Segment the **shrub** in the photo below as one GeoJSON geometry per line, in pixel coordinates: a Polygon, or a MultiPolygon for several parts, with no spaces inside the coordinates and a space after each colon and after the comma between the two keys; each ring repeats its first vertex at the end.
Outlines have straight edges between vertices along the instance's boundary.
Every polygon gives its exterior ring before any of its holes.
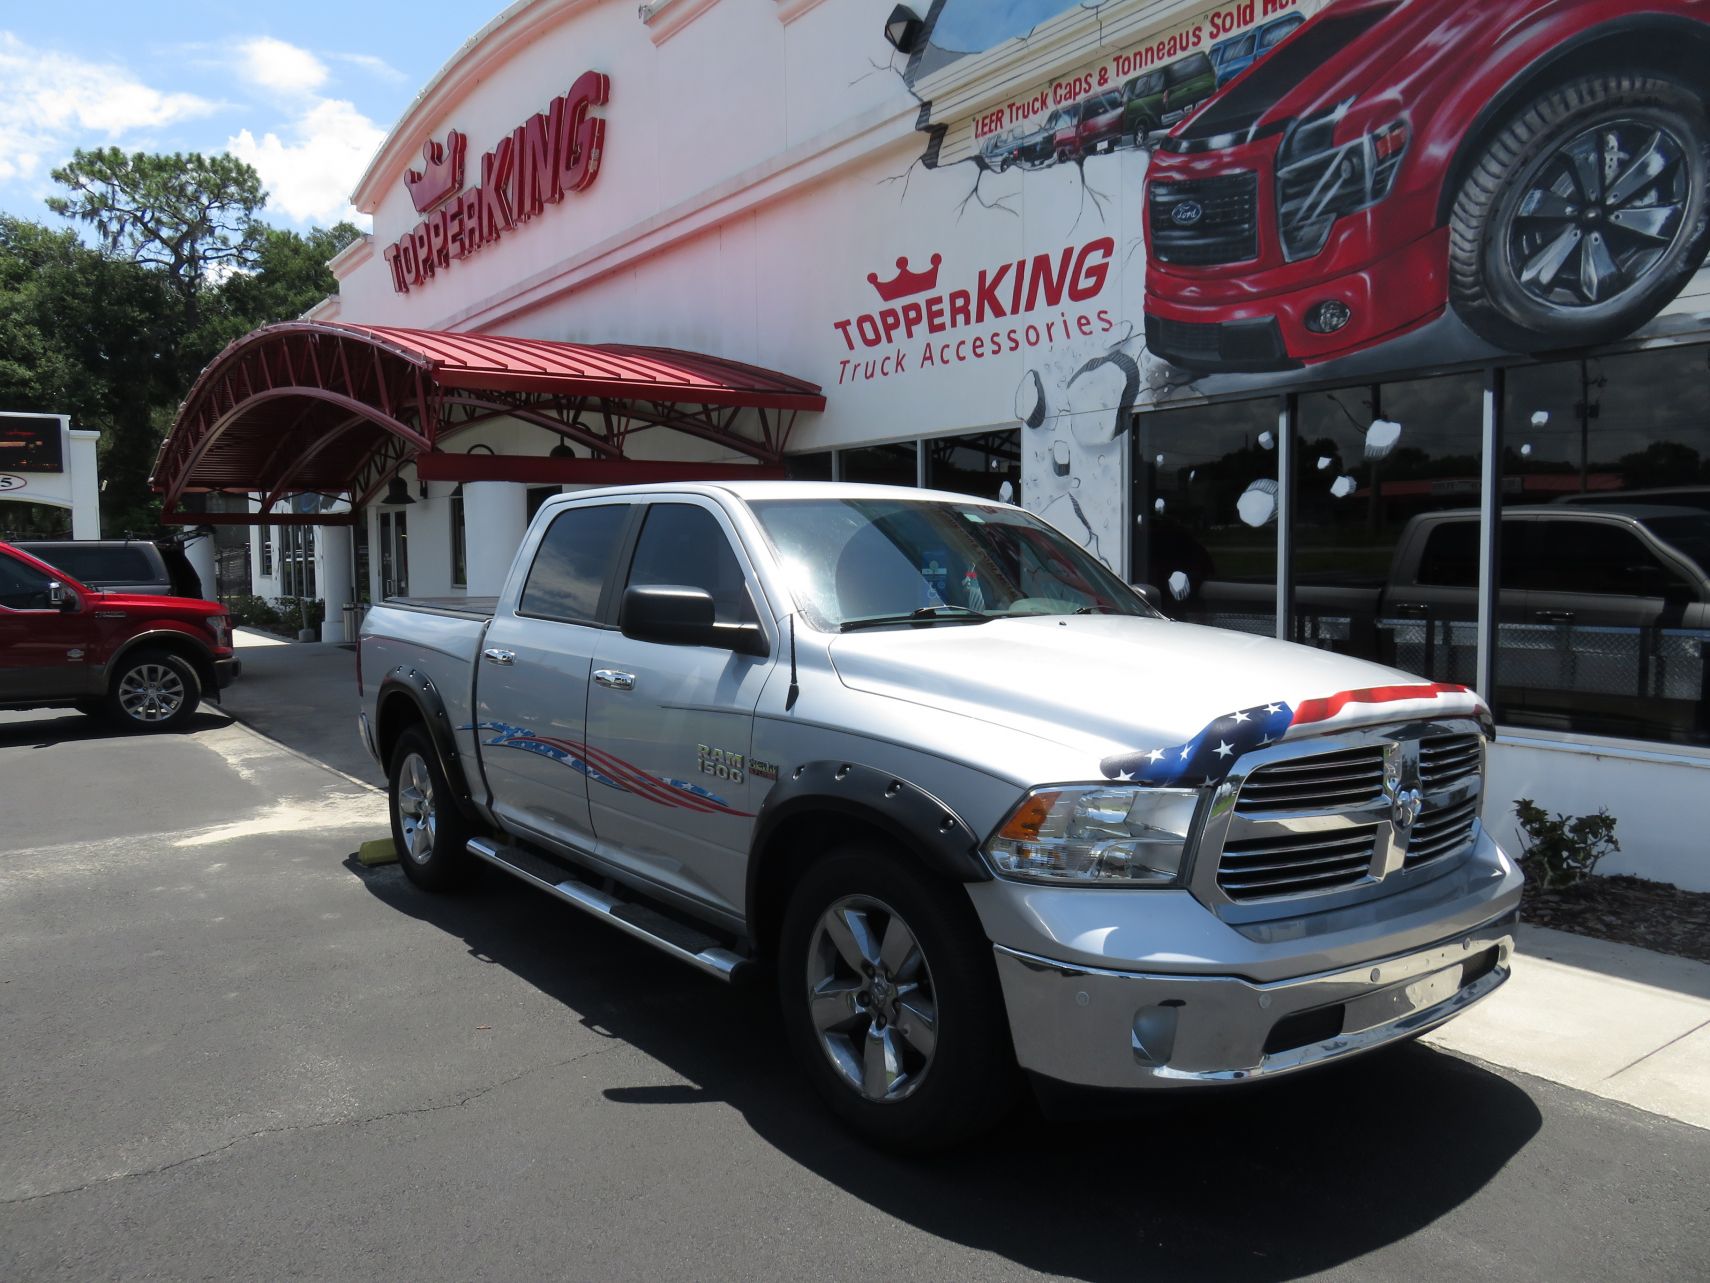
{"type": "Polygon", "coordinates": [[[1550,889],[1572,886],[1591,876],[1598,861],[1621,848],[1614,835],[1616,820],[1602,807],[1593,815],[1570,817],[1561,813],[1552,816],[1528,798],[1515,801],[1515,811],[1524,836],[1525,849],[1520,861],[1528,876],[1541,886],[1550,889]]]}
{"type": "Polygon", "coordinates": [[[277,629],[280,625],[279,612],[265,598],[252,594],[241,594],[221,598],[235,625],[271,630],[277,629]]]}

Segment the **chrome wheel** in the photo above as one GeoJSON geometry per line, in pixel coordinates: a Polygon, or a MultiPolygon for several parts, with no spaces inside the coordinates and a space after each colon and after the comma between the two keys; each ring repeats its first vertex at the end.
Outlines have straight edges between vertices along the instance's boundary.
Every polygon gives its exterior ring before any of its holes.
{"type": "Polygon", "coordinates": [[[186,688],[182,676],[169,665],[151,662],[138,665],[126,672],[118,687],[117,698],[123,713],[132,720],[147,724],[164,723],[176,715],[185,706],[186,688]]]}
{"type": "Polygon", "coordinates": [[[817,922],[807,954],[806,994],[813,1027],[823,1050],[842,1079],[868,1101],[890,1103],[907,1098],[921,1085],[934,1060],[938,1022],[936,995],[929,966],[911,929],[889,905],[868,896],[850,896],[834,901],[817,922]]]}
{"type": "Polygon", "coordinates": [[[1685,144],[1668,128],[1635,119],[1616,119],[1582,131],[1546,155],[1524,182],[1524,193],[1513,213],[1506,240],[1508,267],[1524,294],[1552,308],[1574,309],[1604,305],[1647,282],[1651,272],[1666,260],[1683,229],[1692,189],[1685,144]]]}
{"type": "Polygon", "coordinates": [[[432,779],[427,762],[420,754],[411,752],[405,759],[400,770],[396,805],[406,853],[415,863],[424,864],[433,856],[437,829],[435,799],[432,779]]]}

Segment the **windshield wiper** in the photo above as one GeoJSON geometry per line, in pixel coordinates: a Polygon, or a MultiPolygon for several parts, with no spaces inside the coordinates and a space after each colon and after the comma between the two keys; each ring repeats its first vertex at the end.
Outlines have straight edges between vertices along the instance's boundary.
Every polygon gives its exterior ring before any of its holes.
{"type": "Polygon", "coordinates": [[[959,605],[942,604],[921,607],[905,615],[887,615],[846,621],[840,625],[840,633],[866,628],[899,624],[949,622],[985,622],[994,617],[983,612],[959,605]]]}

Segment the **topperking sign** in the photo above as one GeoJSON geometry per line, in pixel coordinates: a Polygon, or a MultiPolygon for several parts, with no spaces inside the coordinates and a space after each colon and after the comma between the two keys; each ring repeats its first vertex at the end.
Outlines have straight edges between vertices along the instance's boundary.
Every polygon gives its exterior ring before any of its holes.
{"type": "Polygon", "coordinates": [[[424,170],[406,172],[405,185],[422,222],[384,250],[395,292],[406,293],[501,238],[502,234],[532,220],[570,193],[586,190],[600,171],[606,120],[591,113],[608,102],[610,82],[605,74],[587,70],[543,111],[531,116],[480,158],[480,186],[465,189],[466,135],[451,129],[443,143],[431,140],[423,144],[424,170]]]}

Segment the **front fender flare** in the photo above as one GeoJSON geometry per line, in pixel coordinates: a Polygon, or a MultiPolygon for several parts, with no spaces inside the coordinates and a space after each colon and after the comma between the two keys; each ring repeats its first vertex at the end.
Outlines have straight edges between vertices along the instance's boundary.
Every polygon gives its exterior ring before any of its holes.
{"type": "Polygon", "coordinates": [[[847,816],[887,834],[905,849],[918,855],[926,866],[945,877],[962,882],[991,880],[992,875],[979,853],[980,838],[958,813],[926,790],[877,767],[826,759],[802,764],[771,788],[757,815],[748,868],[747,895],[750,922],[755,921],[767,852],[774,835],[792,818],[806,814],[847,816]]]}

